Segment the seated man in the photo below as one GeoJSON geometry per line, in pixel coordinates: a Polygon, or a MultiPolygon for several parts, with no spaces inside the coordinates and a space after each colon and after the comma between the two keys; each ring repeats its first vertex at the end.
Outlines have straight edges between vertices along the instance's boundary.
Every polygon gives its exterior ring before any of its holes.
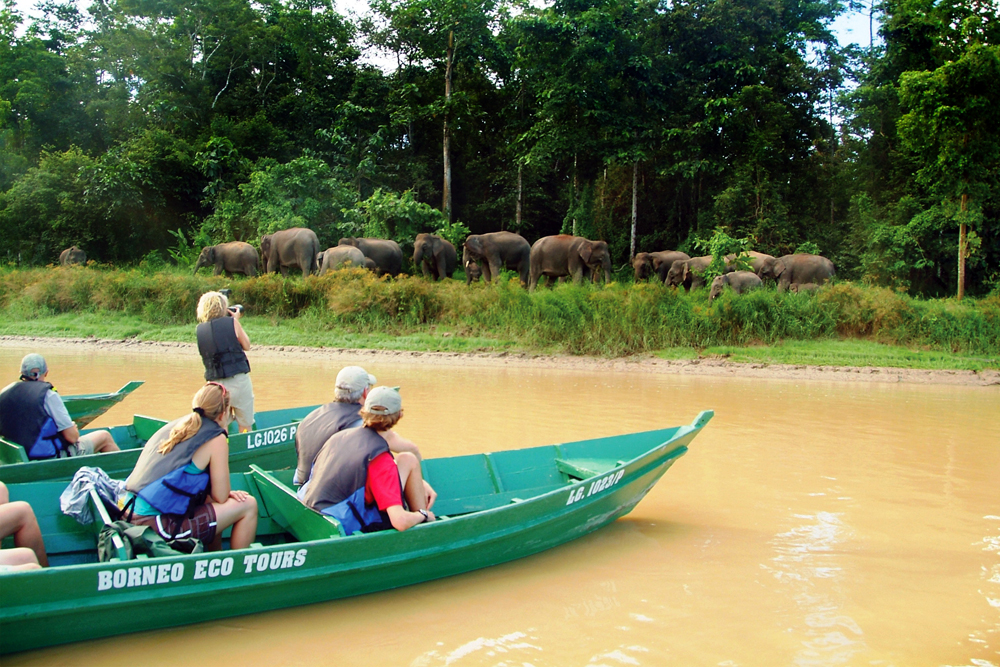
{"type": "Polygon", "coordinates": [[[292,484],[304,485],[299,490],[300,499],[304,497],[305,485],[309,480],[314,462],[324,443],[333,435],[342,430],[361,426],[362,422],[359,414],[363,403],[370,389],[376,383],[376,378],[359,366],[349,366],[342,369],[337,375],[335,384],[334,401],[326,404],[310,412],[300,424],[296,432],[295,441],[298,461],[292,484]]]}
{"type": "Polygon", "coordinates": [[[0,539],[13,535],[15,548],[0,550],[0,572],[33,569],[49,565],[40,528],[30,505],[24,501],[9,502],[9,494],[5,485],[0,481],[0,539]]]}
{"type": "Polygon", "coordinates": [[[24,447],[30,460],[45,459],[75,455],[86,455],[120,450],[107,430],[97,431],[81,436],[60,397],[53,389],[52,385],[45,381],[48,371],[44,358],[37,354],[28,354],[22,360],[20,381],[10,384],[0,392],[0,435],[24,447]]]}
{"type": "Polygon", "coordinates": [[[328,439],[316,459],[311,480],[304,497],[305,504],[338,520],[348,535],[358,531],[371,532],[393,528],[402,531],[435,518],[431,510],[437,494],[422,478],[419,452],[414,444],[390,430],[402,417],[401,399],[397,390],[382,386],[369,391],[361,412],[364,427],[341,431],[328,439]]]}

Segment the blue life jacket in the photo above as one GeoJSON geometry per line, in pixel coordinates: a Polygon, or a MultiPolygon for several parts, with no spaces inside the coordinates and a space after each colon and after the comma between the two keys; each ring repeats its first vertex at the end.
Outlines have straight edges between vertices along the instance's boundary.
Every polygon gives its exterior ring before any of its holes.
{"type": "Polygon", "coordinates": [[[380,511],[376,503],[369,505],[365,503],[365,486],[362,486],[341,502],[326,508],[321,512],[335,518],[342,526],[347,536],[359,531],[365,533],[391,529],[392,525],[386,512],[380,511]]]}
{"type": "Polygon", "coordinates": [[[192,437],[178,443],[166,454],[159,453],[156,448],[169,437],[170,430],[181,420],[175,420],[160,428],[146,443],[134,470],[126,481],[126,489],[140,498],[162,514],[190,515],[208,496],[210,477],[208,470],[196,473],[185,470],[197,450],[207,442],[221,434],[228,436],[218,423],[208,418],[202,418],[199,431],[192,437]]]}
{"type": "Polygon", "coordinates": [[[53,385],[42,381],[19,381],[10,385],[0,393],[0,436],[23,446],[29,459],[34,460],[50,459],[75,453],[75,447],[63,439],[53,419],[44,408],[46,395],[53,385]]]}

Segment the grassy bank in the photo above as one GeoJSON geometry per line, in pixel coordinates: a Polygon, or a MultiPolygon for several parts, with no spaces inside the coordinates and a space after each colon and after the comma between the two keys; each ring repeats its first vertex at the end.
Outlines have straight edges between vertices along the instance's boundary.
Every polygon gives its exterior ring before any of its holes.
{"type": "Polygon", "coordinates": [[[669,350],[669,354],[717,353],[754,360],[754,351],[769,345],[773,357],[831,355],[816,349],[840,347],[836,355],[870,363],[853,365],[946,364],[963,363],[997,365],[1000,352],[1000,299],[922,301],[879,288],[869,288],[847,283],[834,285],[816,294],[779,294],[769,288],[738,297],[727,294],[709,305],[706,290],[689,294],[652,284],[614,284],[604,287],[563,285],[529,294],[511,279],[490,286],[452,281],[432,283],[420,278],[377,279],[362,270],[342,271],[305,280],[272,275],[249,279],[189,275],[171,271],[50,268],[0,271],[0,333],[192,341],[191,327],[198,297],[205,291],[227,286],[248,311],[246,323],[256,343],[392,349],[473,350],[520,350],[613,356],[669,350]],[[874,345],[845,352],[844,343],[899,345],[910,353],[888,355],[896,364],[877,363],[874,345]]]}

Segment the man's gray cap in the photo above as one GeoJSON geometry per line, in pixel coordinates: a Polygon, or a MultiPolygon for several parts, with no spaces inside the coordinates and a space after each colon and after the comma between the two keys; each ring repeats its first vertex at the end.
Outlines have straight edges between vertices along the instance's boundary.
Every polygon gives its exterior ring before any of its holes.
{"type": "Polygon", "coordinates": [[[352,393],[374,386],[376,378],[359,366],[349,366],[344,368],[337,374],[335,387],[352,393]]]}
{"type": "Polygon", "coordinates": [[[22,359],[20,372],[22,377],[34,380],[41,378],[47,371],[47,366],[43,357],[36,353],[30,353],[22,359]]]}
{"type": "Polygon", "coordinates": [[[379,386],[370,391],[365,401],[363,409],[368,412],[381,415],[392,415],[398,413],[401,409],[401,397],[397,387],[379,386]]]}

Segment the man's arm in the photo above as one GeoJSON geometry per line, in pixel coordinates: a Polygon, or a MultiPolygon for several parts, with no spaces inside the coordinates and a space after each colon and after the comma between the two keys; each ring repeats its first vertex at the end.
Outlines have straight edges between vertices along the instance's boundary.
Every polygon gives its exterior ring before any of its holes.
{"type": "Polygon", "coordinates": [[[416,445],[411,441],[401,436],[395,432],[391,430],[380,432],[380,434],[386,441],[391,451],[395,453],[408,452],[416,456],[419,461],[423,459],[416,445]]]}
{"type": "Polygon", "coordinates": [[[51,390],[46,393],[44,401],[45,410],[53,420],[60,435],[64,440],[70,444],[76,444],[80,437],[79,431],[76,425],[72,420],[66,408],[58,394],[51,390]]]}
{"type": "Polygon", "coordinates": [[[429,510],[425,510],[427,513],[427,518],[420,512],[411,512],[406,510],[400,505],[394,505],[389,507],[385,510],[389,517],[391,523],[396,530],[403,531],[426,521],[434,520],[434,514],[429,510]]]}
{"type": "Polygon", "coordinates": [[[247,351],[250,350],[251,345],[248,336],[239,321],[242,313],[238,311],[233,314],[235,334],[243,350],[247,351]]]}

